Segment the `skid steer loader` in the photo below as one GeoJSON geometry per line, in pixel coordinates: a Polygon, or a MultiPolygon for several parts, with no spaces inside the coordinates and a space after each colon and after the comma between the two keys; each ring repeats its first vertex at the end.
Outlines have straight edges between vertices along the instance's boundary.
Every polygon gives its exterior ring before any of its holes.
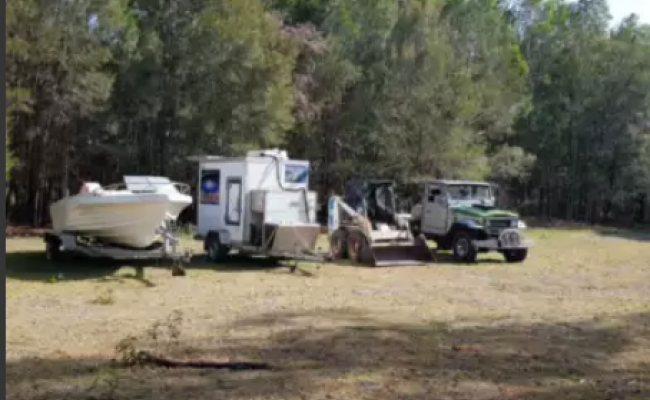
{"type": "Polygon", "coordinates": [[[414,237],[409,226],[409,216],[397,213],[393,182],[380,180],[353,180],[346,184],[343,197],[331,196],[328,203],[328,230],[331,254],[334,260],[350,259],[354,262],[373,266],[416,265],[428,263],[434,258],[423,237],[414,237]]]}

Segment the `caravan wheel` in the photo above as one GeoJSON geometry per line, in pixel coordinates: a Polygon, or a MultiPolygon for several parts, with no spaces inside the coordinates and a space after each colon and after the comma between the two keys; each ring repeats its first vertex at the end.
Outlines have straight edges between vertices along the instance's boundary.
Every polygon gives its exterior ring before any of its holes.
{"type": "Polygon", "coordinates": [[[230,252],[230,248],[221,244],[218,234],[211,233],[206,237],[205,244],[205,249],[210,260],[214,262],[220,262],[224,260],[230,252]]]}

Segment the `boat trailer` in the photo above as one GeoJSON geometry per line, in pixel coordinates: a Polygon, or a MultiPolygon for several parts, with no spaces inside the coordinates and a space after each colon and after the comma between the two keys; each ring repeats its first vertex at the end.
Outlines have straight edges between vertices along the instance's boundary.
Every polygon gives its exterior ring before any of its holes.
{"type": "Polygon", "coordinates": [[[82,237],[72,232],[59,232],[53,231],[45,233],[44,237],[45,247],[45,252],[47,259],[53,262],[59,262],[70,261],[71,257],[67,255],[98,259],[119,260],[156,260],[169,259],[173,260],[172,271],[173,276],[185,276],[185,271],[182,265],[191,262],[192,253],[188,250],[182,251],[179,247],[179,240],[175,234],[177,230],[172,221],[167,221],[157,230],[162,238],[162,242],[157,242],[148,248],[139,249],[129,248],[95,240],[91,237],[82,237]]]}

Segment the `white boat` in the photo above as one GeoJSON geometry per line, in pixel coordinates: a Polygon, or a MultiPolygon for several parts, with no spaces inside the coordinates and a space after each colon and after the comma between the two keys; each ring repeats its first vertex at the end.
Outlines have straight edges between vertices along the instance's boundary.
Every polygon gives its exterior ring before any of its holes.
{"type": "Polygon", "coordinates": [[[188,185],[173,182],[164,177],[134,176],[124,176],[124,182],[104,187],[95,182],[86,182],[78,194],[61,199],[50,206],[50,212],[54,231],[68,233],[100,239],[104,242],[138,248],[145,248],[158,240],[160,227],[168,220],[176,220],[179,214],[192,203],[188,185]]]}

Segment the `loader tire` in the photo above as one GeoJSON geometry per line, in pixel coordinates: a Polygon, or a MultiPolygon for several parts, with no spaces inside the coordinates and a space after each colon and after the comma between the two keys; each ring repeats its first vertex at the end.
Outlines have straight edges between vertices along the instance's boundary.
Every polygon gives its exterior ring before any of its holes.
{"type": "Polygon", "coordinates": [[[334,260],[343,260],[347,259],[348,255],[347,242],[348,234],[345,230],[339,229],[334,232],[330,238],[330,248],[331,254],[334,260]]]}
{"type": "Polygon", "coordinates": [[[356,263],[365,264],[371,263],[372,259],[371,250],[368,242],[365,236],[359,232],[350,232],[347,239],[347,247],[348,253],[350,260],[356,263]]]}

